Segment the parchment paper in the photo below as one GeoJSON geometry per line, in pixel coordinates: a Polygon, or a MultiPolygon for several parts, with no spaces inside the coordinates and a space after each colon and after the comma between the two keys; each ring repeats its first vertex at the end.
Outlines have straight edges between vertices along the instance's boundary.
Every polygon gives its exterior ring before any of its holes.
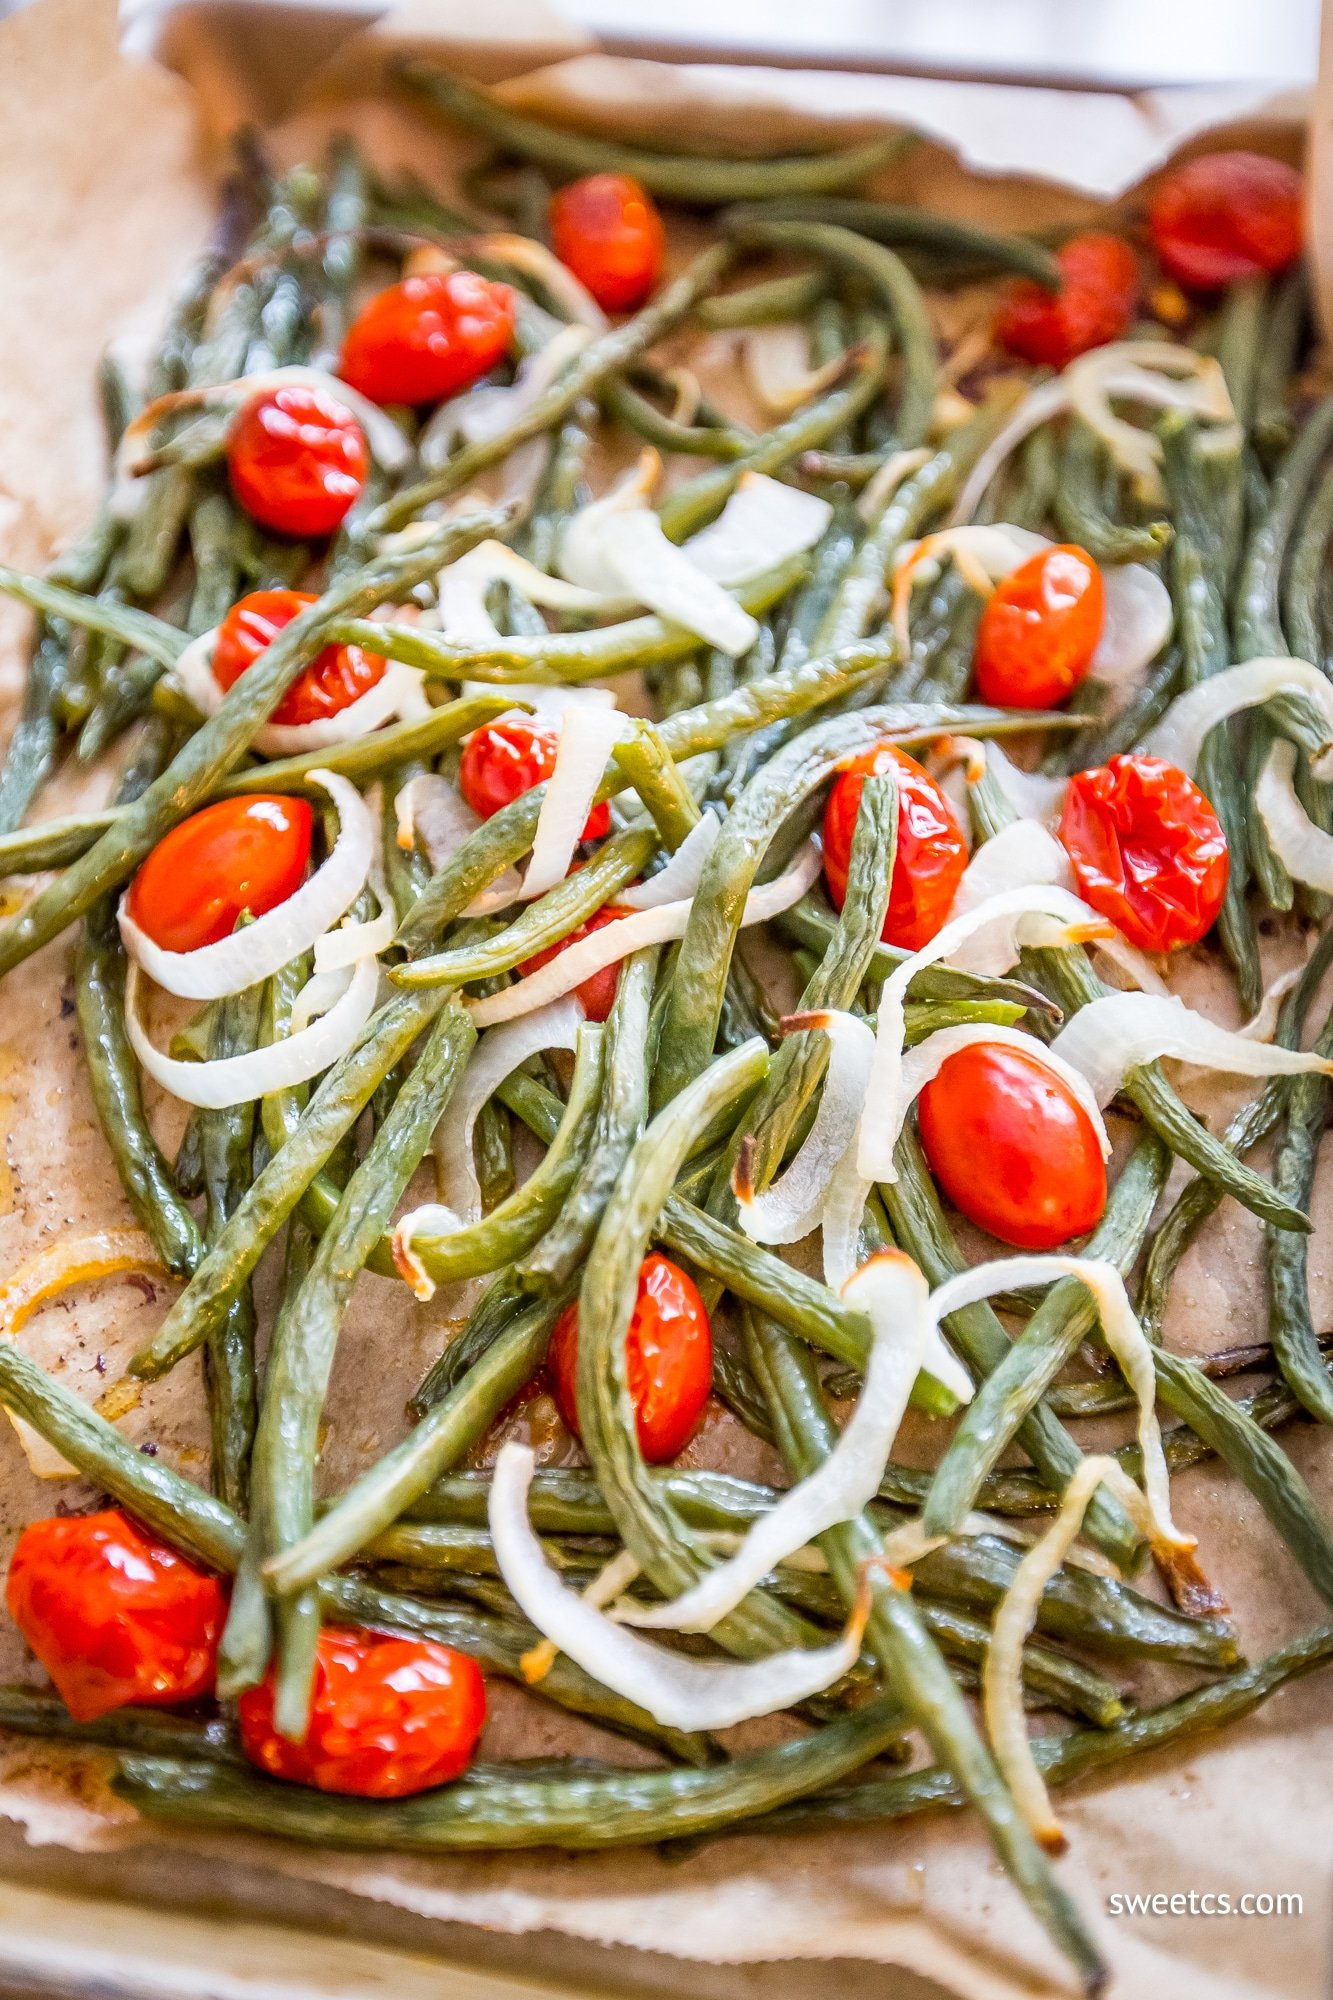
{"type": "MultiPolygon", "coordinates": [[[[142,1828],[104,1792],[100,1759],[14,1742],[0,1752],[0,1812],[38,1842],[85,1850],[129,1845],[231,1863],[321,1882],[422,1915],[513,1932],[549,1931],[720,1964],[837,1957],[912,1968],[969,2000],[1065,1993],[1064,1972],[965,1816],[823,1837],[721,1841],[682,1862],[645,1854],[408,1860],[330,1857],[274,1843],[178,1838],[142,1828]]],[[[207,226],[211,204],[191,93],[175,78],[119,59],[107,0],[41,0],[0,30],[0,556],[36,567],[74,532],[92,509],[101,474],[92,370],[105,340],[151,329],[207,226]]],[[[1125,2000],[1311,2000],[1328,1992],[1333,1691],[1326,1676],[1290,1689],[1240,1728],[1182,1755],[1137,1762],[1113,1783],[1082,1786],[1061,1803],[1072,1849],[1060,1868],[1098,1930],[1125,2000]],[[1192,1890],[1299,1893],[1301,1917],[1174,1920],[1104,1916],[1108,1894],[1192,1890]]],[[[8,1270],[57,1233],[128,1219],[89,1104],[69,1001],[69,945],[60,942],[7,981],[0,1027],[0,1126],[9,1136],[0,1178],[0,1269],[8,1270]]],[[[323,1481],[337,1489],[402,1433],[404,1395],[439,1349],[449,1304],[418,1308],[397,1285],[365,1278],[340,1344],[323,1481]]],[[[789,136],[822,105],[807,77],[662,70],[583,57],[510,87],[524,101],[601,106],[635,122],[648,104],[677,131],[687,111],[706,122],[745,103],[751,133],[789,136]]],[[[1177,1518],[1199,1534],[1206,1566],[1228,1592],[1250,1657],[1317,1620],[1321,1609],[1247,1496],[1225,1474],[1206,1466],[1178,1482],[1177,1518]]],[[[1231,1205],[1183,1265],[1167,1337],[1187,1352],[1259,1337],[1264,1317],[1258,1228],[1231,1205]]],[[[348,77],[367,78],[384,31],[325,72],[323,101],[271,131],[277,155],[295,159],[337,123],[351,124],[371,150],[438,177],[455,148],[414,114],[382,103],[332,106],[348,77]]],[[[36,1351],[82,1369],[90,1388],[148,1333],[166,1305],[160,1289],[113,1283],[62,1302],[32,1322],[36,1351]]],[[[172,49],[204,85],[213,132],[252,102],[254,50],[243,17],[196,17],[172,49]]],[[[556,1747],[632,1757],[633,1751],[496,1684],[484,1750],[495,1757],[556,1747]]],[[[205,1469],[198,1383],[183,1375],[154,1390],[124,1422],[130,1434],[199,1478],[205,1469]]],[[[43,1484],[32,1476],[7,1425],[0,1424],[0,1530],[5,1554],[27,1518],[96,1499],[81,1483],[43,1484]]],[[[1006,217],[1032,213],[1034,181],[982,183],[955,167],[929,181],[930,195],[1006,217]]],[[[1333,1172],[1319,1173],[1311,1264],[1318,1324],[1333,1301],[1333,1172]]],[[[1333,1505],[1333,1451],[1312,1426],[1285,1437],[1321,1502],[1333,1505]]],[[[1232,1018],[1204,953],[1180,968],[1184,995],[1232,1018]]],[[[23,621],[5,608],[0,663],[11,697],[21,678],[23,621]]],[[[718,1423],[690,1448],[696,1459],[762,1471],[761,1459],[726,1460],[734,1430],[718,1423]]],[[[1059,129],[1045,157],[1027,130],[1024,170],[1073,178],[1059,129]]],[[[8,1621],[0,1621],[0,1676],[33,1672],[8,1621]]],[[[518,70],[519,50],[494,19],[493,73],[518,70]]],[[[526,13],[543,59],[559,46],[559,24],[526,13]]],[[[269,74],[270,104],[291,99],[293,78],[280,62],[269,74]]],[[[1143,134],[1129,170],[1121,153],[1120,186],[1154,161],[1143,134]]],[[[68,810],[79,789],[62,778],[43,809],[68,810]]],[[[1144,1696],[1160,1699],[1173,1684],[1163,1670],[1141,1679],[1144,1696]]],[[[997,92],[1034,110],[1059,94],[997,92]]],[[[1197,1100],[1215,1121],[1226,1115],[1226,1092],[1197,1100]]],[[[475,42],[441,9],[444,39],[475,42]]],[[[850,96],[838,110],[865,123],[865,99],[850,96]]],[[[909,1447],[924,1459],[932,1441],[919,1426],[909,1447]]],[[[1273,940],[1274,967],[1298,947],[1273,940]]],[[[82,795],[102,797],[107,779],[96,776],[82,795]]]]}

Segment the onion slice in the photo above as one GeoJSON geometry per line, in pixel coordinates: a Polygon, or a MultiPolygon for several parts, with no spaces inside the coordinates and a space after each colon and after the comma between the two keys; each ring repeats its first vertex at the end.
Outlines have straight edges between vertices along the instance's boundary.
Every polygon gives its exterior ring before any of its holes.
{"type": "MultiPolygon", "coordinates": [[[[301,724],[264,723],[252,740],[262,754],[281,757],[332,748],[363,737],[392,719],[420,714],[426,706],[421,673],[398,662],[389,662],[382,677],[362,695],[334,714],[301,724]]],[[[218,632],[211,630],[190,641],[172,670],[193,703],[205,717],[215,714],[226,698],[211,669],[218,632]]]]}
{"type": "Polygon", "coordinates": [[[1287,1076],[1315,1072],[1333,1075],[1333,1063],[1315,1054],[1266,1044],[1222,1027],[1193,1010],[1177,996],[1138,992],[1118,992],[1101,997],[1080,1008],[1058,1033],[1049,1052],[1085,1076],[1099,1104],[1110,1102],[1131,1070],[1163,1057],[1172,1057],[1199,1067],[1245,1076],[1287,1076]]]}
{"type": "Polygon", "coordinates": [[[662,869],[647,879],[619,893],[618,906],[635,910],[648,910],[681,899],[691,899],[696,892],[705,865],[721,830],[721,822],[710,806],[704,812],[662,869]]]}
{"type": "Polygon", "coordinates": [[[682,548],[692,565],[718,584],[734,588],[754,576],[814,547],[824,534],[832,517],[832,505],[822,498],[753,471],[743,473],[720,515],[688,540],[682,548]]]}
{"type": "Polygon", "coordinates": [[[866,1099],[875,1050],[875,1035],[866,1022],[846,1011],[829,1010],[789,1016],[782,1023],[783,1033],[810,1030],[825,1032],[830,1044],[827,1073],[816,1117],[799,1151],[779,1178],[758,1195],[749,1187],[747,1153],[740,1154],[732,1179],[732,1190],[738,1205],[740,1226],[754,1241],[784,1245],[801,1240],[819,1222],[832,1177],[853,1139],[866,1099]]]}
{"type": "Polygon", "coordinates": [[[475,1047],[436,1134],[434,1150],[441,1192],[462,1226],[481,1219],[481,1192],[475,1169],[472,1147],[477,1116],[502,1082],[531,1055],[553,1048],[574,1050],[584,1011],[575,998],[557,998],[552,1005],[521,1011],[520,1017],[484,1037],[475,1047]]]}
{"type": "Polygon", "coordinates": [[[600,545],[603,559],[626,594],[664,618],[684,628],[731,657],[739,657],[753,645],[759,629],[757,620],[718,584],[696,567],[687,551],[669,541],[656,514],[644,506],[608,516],[601,526],[600,545]]]}
{"type": "Polygon", "coordinates": [[[839,378],[846,368],[846,356],[840,353],[821,366],[811,367],[809,334],[804,324],[785,321],[748,330],[741,342],[742,371],[750,391],[771,415],[787,416],[839,378]]]}
{"type": "Polygon", "coordinates": [[[350,1049],[375,1008],[379,976],[376,961],[368,956],[356,964],[349,981],[341,973],[316,976],[338,980],[345,989],[319,1020],[280,1041],[234,1056],[203,1062],[176,1060],[160,1053],[153,1044],[139,1018],[140,968],[131,962],[126,982],[125,1019],[130,1043],[140,1064],[162,1087],[186,1103],[209,1109],[220,1109],[247,1102],[299,1084],[322,1072],[350,1049]]]}
{"type": "Polygon", "coordinates": [[[570,706],[562,719],[555,763],[544,792],[522,891],[523,900],[532,900],[566,878],[613,748],[629,730],[628,718],[618,710],[599,706],[570,706]]]}
{"type": "Polygon", "coordinates": [[[1120,690],[1137,690],[1146,668],[1159,656],[1172,634],[1174,615],[1169,591],[1159,575],[1146,565],[1132,563],[1101,567],[1105,607],[1104,628],[1088,670],[1090,678],[1120,690]]]}
{"type": "Polygon", "coordinates": [[[127,954],[163,989],[186,999],[210,1000],[239,992],[265,979],[314,946],[355,901],[368,877],[376,836],[371,816],[356,787],[338,773],[315,771],[310,777],[328,791],[339,811],[339,834],[327,859],[293,894],[245,927],[193,951],[179,952],[163,949],[133,920],[127,895],[121,898],[117,916],[127,954]]]}
{"type": "Polygon", "coordinates": [[[500,542],[487,539],[439,572],[436,623],[446,641],[459,647],[480,650],[502,642],[503,637],[486,607],[486,596],[493,583],[505,582],[532,603],[581,615],[599,613],[606,601],[602,595],[549,575],[500,542]]]}
{"type": "Polygon", "coordinates": [[[481,383],[440,406],[420,436],[418,451],[424,468],[436,471],[445,463],[457,438],[473,444],[499,435],[533,406],[587,343],[590,335],[586,326],[564,326],[543,346],[520,361],[512,384],[481,383]]]}
{"type": "Polygon", "coordinates": [[[813,1473],[783,1494],[774,1507],[751,1523],[733,1557],[707,1573],[679,1598],[658,1606],[621,1610],[619,1621],[642,1628],[706,1632],[737,1605],[772,1569],[829,1529],[858,1515],[876,1495],[922,1361],[927,1327],[928,1285],[914,1261],[896,1249],[885,1249],[869,1260],[842,1289],[843,1302],[870,1317],[873,1337],[860,1397],[832,1452],[813,1473]]]}
{"type": "Polygon", "coordinates": [[[1311,822],[1295,790],[1296,748],[1288,739],[1275,741],[1259,777],[1254,800],[1274,853],[1294,879],[1325,892],[1333,890],[1333,837],[1311,822]]]}
{"type": "Polygon", "coordinates": [[[488,1517],[498,1568],[513,1598],[542,1635],[606,1687],[646,1709],[661,1725],[692,1731],[714,1731],[787,1708],[828,1688],[850,1669],[859,1653],[869,1598],[861,1601],[837,1642],[820,1648],[791,1650],[748,1661],[696,1659],[655,1646],[610,1617],[560,1581],[530,1523],[527,1502],[536,1462],[530,1447],[510,1439],[499,1452],[491,1482],[488,1517]]]}
{"type": "Polygon", "coordinates": [[[1193,775],[1204,741],[1212,729],[1239,711],[1265,702],[1277,694],[1294,692],[1306,694],[1328,723],[1329,743],[1310,761],[1313,775],[1322,780],[1333,778],[1333,685],[1315,665],[1297,658],[1263,656],[1213,674],[1176,698],[1142,745],[1144,749],[1193,775]]]}

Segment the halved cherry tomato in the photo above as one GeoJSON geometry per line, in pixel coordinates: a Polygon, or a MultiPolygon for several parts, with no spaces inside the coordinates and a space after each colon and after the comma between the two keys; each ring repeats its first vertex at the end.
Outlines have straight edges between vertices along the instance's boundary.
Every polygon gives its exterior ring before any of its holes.
{"type": "Polygon", "coordinates": [[[609,172],[578,179],[557,192],[550,203],[550,223],[555,254],[580,280],[600,306],[608,312],[631,312],[643,304],[662,274],[665,255],[665,234],[661,216],[646,190],[631,176],[609,172]]]}
{"type": "Polygon", "coordinates": [[[1093,1120],[1066,1083],[1036,1056],[1002,1044],[976,1043],[948,1058],[917,1100],[919,1128],[928,1163],[947,1196],[965,1216],[1008,1244],[1027,1249],[1050,1249],[1090,1230],[1103,1214],[1107,1191],[1105,1166],[1093,1120]]]}
{"type": "Polygon", "coordinates": [[[492,282],[467,269],[411,275],[376,295],[357,316],[347,334],[339,367],[341,378],[378,404],[437,402],[468,387],[502,360],[510,347],[514,326],[514,294],[509,286],[492,282]]]}
{"type": "MultiPolygon", "coordinates": [[[[573,989],[582,1004],[588,1020],[595,1022],[606,1022],[616,999],[620,969],[619,963],[613,963],[596,972],[573,989]]],[[[581,926],[564,939],[520,964],[517,969],[521,977],[536,971],[578,941],[630,912],[608,907],[597,911],[581,926]]]]}
{"type": "Polygon", "coordinates": [[[1064,700],[1087,675],[1106,620],[1104,589],[1100,569],[1084,550],[1074,545],[1058,545],[1035,553],[998,584],[982,612],[975,650],[975,686],[981,701],[994,705],[1046,709],[1064,700]]]}
{"type": "Polygon", "coordinates": [[[11,1561],[5,1595],[10,1613],[76,1721],[88,1721],[126,1704],[166,1705],[196,1699],[214,1688],[217,1645],[226,1613],[226,1597],[220,1581],[150,1535],[117,1509],[95,1514],[39,1520],[24,1529],[11,1561]]]}
{"type": "MultiPolygon", "coordinates": [[[[647,1463],[663,1463],[677,1456],[689,1440],[708,1400],[712,1377],[711,1325],[701,1296],[687,1273],[656,1251],[642,1261],[637,1297],[626,1338],[626,1364],[640,1450],[647,1463]]],[[[578,1305],[572,1303],[555,1324],[547,1359],[561,1416],[573,1435],[580,1436],[577,1407],[578,1305]]]]}
{"type": "Polygon", "coordinates": [[[1070,780],[1059,833],[1074,868],[1080,894],[1134,944],[1146,950],[1166,951],[1201,940],[1214,922],[1225,898],[1229,861],[1226,835],[1209,801],[1187,775],[1165,761],[1140,753],[1113,757],[1107,765],[1079,773],[1070,780]]]}
{"type": "Polygon", "coordinates": [[[381,1637],[356,1628],[325,1627],[318,1637],[309,1729],[303,1743],[295,1743],[278,1733],[273,1722],[274,1674],[240,1696],[238,1719],[245,1756],[267,1774],[330,1792],[377,1798],[400,1797],[453,1781],[468,1767],[486,1717],[485,1683],[472,1657],[431,1640],[381,1637]]]}
{"type": "Polygon", "coordinates": [[[1246,278],[1284,269],[1299,257],[1303,241],[1303,180],[1294,168],[1270,157],[1238,149],[1202,155],[1167,173],[1149,200],[1149,229],[1164,270],[1189,290],[1213,292],[1246,278]]]}
{"type": "MultiPolygon", "coordinates": [[[[269,718],[277,725],[300,725],[333,716],[356,701],[383,678],[388,661],[355,645],[329,645],[302,671],[269,718]]],[[[228,690],[272,642],[278,632],[317,600],[315,594],[287,589],[251,592],[231,607],[218,631],[212,662],[213,677],[221,689],[228,690]]]]}
{"type": "Polygon", "coordinates": [[[911,951],[919,949],[943,926],[969,858],[960,828],[940,788],[914,759],[886,742],[848,762],[832,784],[823,822],[824,874],[834,905],[841,910],[845,899],[852,841],[864,778],[896,768],[899,788],[897,843],[888,910],[882,934],[886,943],[911,951]]]}
{"type": "Polygon", "coordinates": [[[309,859],[313,819],[311,805],[300,798],[256,794],[207,806],[168,832],[140,866],[129,891],[128,910],[135,923],[163,950],[192,951],[231,934],[243,912],[257,917],[286,900],[301,883],[309,859]]]}
{"type": "MultiPolygon", "coordinates": [[[[552,775],[559,746],[559,731],[547,725],[523,719],[501,720],[473,732],[464,746],[459,769],[459,788],[466,803],[482,818],[488,818],[552,775]]],[[[580,836],[584,841],[603,838],[610,831],[610,807],[604,802],[593,806],[580,836]]]]}
{"type": "Polygon", "coordinates": [[[1070,238],[1058,255],[1063,284],[1054,294],[1033,280],[1021,279],[1010,288],[998,311],[994,332],[1000,344],[1030,362],[1061,369],[1083,352],[1123,337],[1131,325],[1138,300],[1140,283],[1138,265],[1130,246],[1118,236],[1096,231],[1070,238]]]}
{"type": "Polygon", "coordinates": [[[257,521],[281,534],[304,538],[324,537],[336,529],[364,487],[370,470],[369,452],[360,425],[344,405],[320,389],[294,385],[259,391],[240,410],[229,436],[227,456],[231,485],[238,503],[257,521]]]}

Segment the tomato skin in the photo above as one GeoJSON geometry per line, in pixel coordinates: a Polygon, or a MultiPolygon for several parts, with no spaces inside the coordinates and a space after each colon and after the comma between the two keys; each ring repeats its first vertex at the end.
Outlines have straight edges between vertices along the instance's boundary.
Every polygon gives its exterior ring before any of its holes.
{"type": "Polygon", "coordinates": [[[975,687],[980,700],[992,705],[1048,709],[1063,701],[1087,675],[1105,623],[1104,585],[1098,565],[1077,545],[1057,545],[1033,555],[999,583],[986,604],[978,631],[975,656],[975,687]]]}
{"type": "Polygon", "coordinates": [[[309,859],[313,821],[311,805],[299,798],[259,794],[216,802],[178,824],[151,850],[132,881],[128,897],[128,914],[161,949],[179,952],[191,951],[230,935],[243,911],[257,917],[287,899],[301,883],[309,859]]]}
{"type": "MultiPolygon", "coordinates": [[[[333,716],[352,704],[383,678],[388,661],[355,645],[332,645],[325,647],[294,681],[269,719],[276,725],[300,725],[333,716]]],[[[226,691],[257,659],[282,629],[318,599],[312,593],[281,589],[249,593],[233,606],[219,627],[212,662],[212,673],[219,687],[226,691]]]]}
{"type": "Polygon", "coordinates": [[[1093,1121],[1063,1080],[1035,1056],[1003,1044],[976,1043],[949,1057],[918,1099],[918,1125],[928,1164],[947,1196],[965,1216],[1006,1243],[1023,1249],[1050,1250],[1093,1228],[1104,1211],[1107,1193],[1105,1166],[1093,1121]]]}
{"type": "Polygon", "coordinates": [[[1214,292],[1248,277],[1282,270],[1297,260],[1303,246],[1303,180],[1294,168],[1270,157],[1240,150],[1204,154],[1165,174],[1149,202],[1149,230],[1163,268],[1180,284],[1191,291],[1214,292]]]}
{"type": "Polygon", "coordinates": [[[509,286],[492,282],[467,269],[409,275],[372,298],[349,327],[338,371],[349,385],[379,404],[419,404],[440,401],[466,388],[497,365],[509,350],[514,330],[514,294],[509,286]]]}
{"type": "MultiPolygon", "coordinates": [[[[611,1013],[617,994],[621,965],[617,962],[602,968],[572,989],[583,1005],[586,1018],[592,1022],[605,1022],[611,1013]]],[[[517,969],[521,977],[534,972],[554,959],[569,946],[630,912],[608,907],[597,911],[567,938],[522,962],[517,969]]]]}
{"type": "MultiPolygon", "coordinates": [[[[473,732],[464,746],[459,769],[459,788],[466,803],[483,819],[490,817],[552,775],[559,746],[559,730],[527,719],[500,720],[473,732]]],[[[580,836],[585,841],[603,838],[610,830],[610,806],[605,801],[593,806],[580,836]]]]}
{"type": "Polygon", "coordinates": [[[252,517],[276,532],[298,538],[323,538],[335,530],[362,491],[370,471],[369,451],[359,424],[347,408],[322,390],[290,386],[256,392],[243,406],[231,430],[227,448],[229,475],[236,500],[252,517]]]}
{"type": "Polygon", "coordinates": [[[1011,352],[1035,364],[1061,369],[1083,352],[1122,338],[1132,323],[1140,291],[1139,267],[1130,246],[1119,236],[1094,231],[1071,238],[1057,255],[1064,282],[1054,294],[1033,280],[1020,279],[1009,288],[997,314],[994,331],[997,341],[1011,352]]]}
{"type": "Polygon", "coordinates": [[[823,823],[824,874],[834,905],[841,910],[845,899],[851,846],[864,778],[896,768],[899,785],[898,835],[888,910],[882,934],[885,942],[908,951],[918,950],[936,934],[948,915],[969,857],[960,828],[939,786],[914,759],[886,742],[848,762],[832,783],[823,823]]]}
{"type": "Polygon", "coordinates": [[[1166,951],[1201,940],[1215,921],[1225,896],[1229,863],[1226,834],[1206,797],[1186,774],[1160,759],[1139,753],[1113,757],[1107,765],[1075,775],[1069,785],[1058,835],[1072,862],[1080,894],[1093,908],[1116,924],[1130,942],[1145,950],[1166,951]]]}
{"type": "Polygon", "coordinates": [[[578,179],[555,193],[550,205],[550,223],[555,254],[577,276],[599,305],[608,312],[631,312],[643,304],[662,275],[665,257],[665,232],[661,217],[648,192],[631,176],[607,172],[578,179]]]}
{"type": "MultiPolygon", "coordinates": [[[[690,1277],[668,1258],[654,1251],[644,1259],[640,1272],[637,1298],[626,1338],[627,1373],[640,1450],[647,1463],[663,1463],[676,1457],[692,1435],[710,1394],[712,1375],[711,1325],[702,1298],[690,1277]]],[[[546,1363],[553,1378],[555,1398],[565,1424],[576,1437],[580,1436],[577,1405],[578,1302],[568,1306],[555,1325],[546,1363]]]]}
{"type": "Polygon", "coordinates": [[[192,1700],[213,1690],[217,1647],[227,1610],[221,1582],[148,1534],[117,1509],[91,1515],[42,1519],[25,1528],[11,1560],[6,1589],[7,1608],[76,1721],[86,1722],[127,1704],[167,1705],[192,1700]]]}
{"type": "Polygon", "coordinates": [[[383,1637],[354,1628],[329,1626],[319,1634],[309,1728],[299,1745],[278,1734],[273,1723],[274,1673],[241,1696],[237,1708],[243,1750],[251,1762],[271,1776],[333,1792],[373,1798],[399,1798],[453,1781],[468,1767],[486,1717],[486,1693],[481,1671],[470,1656],[433,1641],[383,1637]]]}

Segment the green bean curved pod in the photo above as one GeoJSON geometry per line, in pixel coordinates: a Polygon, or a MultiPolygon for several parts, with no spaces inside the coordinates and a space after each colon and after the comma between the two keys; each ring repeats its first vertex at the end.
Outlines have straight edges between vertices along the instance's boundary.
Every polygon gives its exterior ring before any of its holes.
{"type": "Polygon", "coordinates": [[[723,227],[741,221],[832,225],[888,245],[913,245],[964,256],[1000,269],[1031,277],[1054,292],[1061,283],[1060,265],[1052,252],[1032,238],[982,229],[917,207],[857,197],[824,195],[763,198],[722,218],[723,227]]]}

